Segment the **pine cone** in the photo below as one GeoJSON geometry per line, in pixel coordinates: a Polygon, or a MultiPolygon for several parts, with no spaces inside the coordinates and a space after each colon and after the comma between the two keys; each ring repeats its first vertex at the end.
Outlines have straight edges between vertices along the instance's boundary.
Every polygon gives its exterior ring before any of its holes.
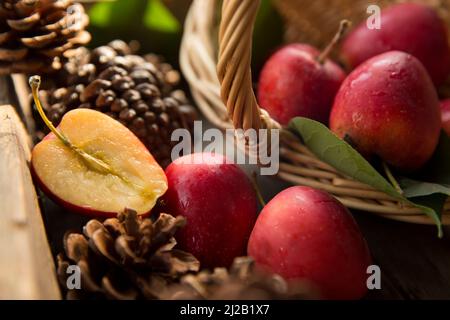
{"type": "Polygon", "coordinates": [[[312,299],[317,298],[317,294],[305,284],[301,283],[289,284],[277,275],[270,275],[254,267],[253,260],[249,257],[236,258],[229,271],[222,268],[216,268],[212,273],[208,271],[202,271],[195,275],[187,275],[182,278],[179,284],[173,284],[167,287],[160,296],[161,299],[174,300],[257,300],[306,299],[312,299]]]}
{"type": "Polygon", "coordinates": [[[190,105],[183,91],[174,89],[180,78],[179,73],[157,56],[153,55],[140,56],[134,55],[130,47],[122,41],[116,40],[107,45],[95,49],[91,52],[84,48],[78,49],[78,53],[64,65],[63,70],[57,80],[58,89],[50,90],[44,93],[43,99],[46,103],[46,112],[53,124],[58,124],[65,113],[72,109],[79,108],[91,108],[105,113],[121,122],[137,135],[160,164],[164,167],[170,163],[170,153],[175,142],[171,142],[171,133],[181,127],[192,131],[193,123],[197,116],[194,108],[190,105]]]}
{"type": "Polygon", "coordinates": [[[77,265],[81,271],[81,289],[67,290],[67,299],[98,298],[121,299],[155,299],[166,286],[189,272],[197,272],[199,268],[199,261],[189,253],[174,249],[176,242],[173,236],[186,222],[184,218],[163,214],[154,222],[149,219],[143,219],[137,215],[135,211],[127,210],[116,218],[108,219],[102,223],[96,220],[89,221],[84,228],[83,234],[71,233],[66,234],[64,241],[65,253],[57,256],[58,268],[57,272],[62,287],[66,291],[68,275],[67,270],[70,265],[77,265]]]}
{"type": "Polygon", "coordinates": [[[89,19],[82,5],[69,0],[3,0],[0,4],[0,74],[48,72],[61,68],[60,59],[63,55],[68,56],[72,53],[71,49],[89,42],[91,38],[90,34],[84,30],[89,23],[89,19]]]}

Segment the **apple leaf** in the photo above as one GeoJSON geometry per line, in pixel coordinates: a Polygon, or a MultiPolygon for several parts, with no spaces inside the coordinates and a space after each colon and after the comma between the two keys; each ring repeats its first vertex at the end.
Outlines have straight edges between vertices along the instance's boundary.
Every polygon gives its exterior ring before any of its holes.
{"type": "Polygon", "coordinates": [[[442,194],[450,197],[450,185],[434,183],[429,182],[417,181],[412,179],[406,178],[399,178],[399,182],[401,186],[405,197],[410,198],[418,197],[427,196],[434,194],[442,194]]]}
{"type": "MultiPolygon", "coordinates": [[[[441,192],[428,192],[428,194],[424,194],[425,192],[410,191],[411,199],[400,193],[357,151],[346,142],[335,135],[326,126],[319,122],[307,118],[297,117],[290,121],[290,128],[299,134],[310,151],[316,155],[321,160],[330,165],[342,173],[358,181],[366,184],[393,197],[394,198],[414,206],[420,209],[434,221],[437,226],[439,237],[442,237],[442,227],[440,214],[446,198],[441,192]]],[[[421,186],[425,188],[428,186],[421,186]]]]}
{"type": "Polygon", "coordinates": [[[299,133],[307,147],[321,160],[327,163],[338,170],[338,171],[366,184],[391,196],[399,199],[403,198],[395,189],[370,163],[345,141],[339,138],[324,125],[316,121],[310,119],[298,117],[293,119],[290,125],[295,131],[299,133]]]}

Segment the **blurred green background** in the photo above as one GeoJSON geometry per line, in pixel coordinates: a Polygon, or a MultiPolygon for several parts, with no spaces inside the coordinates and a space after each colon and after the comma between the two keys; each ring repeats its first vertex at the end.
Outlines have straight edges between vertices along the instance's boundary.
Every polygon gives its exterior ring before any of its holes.
{"type": "MultiPolygon", "coordinates": [[[[151,52],[163,55],[170,63],[178,68],[179,47],[183,31],[184,19],[192,0],[116,0],[97,3],[87,6],[91,22],[89,29],[93,36],[90,46],[94,47],[105,44],[114,39],[121,39],[127,42],[137,40],[141,46],[140,53],[147,53],[151,52]]],[[[270,53],[282,42],[283,29],[281,19],[270,0],[262,0],[261,6],[255,27],[253,58],[253,69],[257,72],[270,53]]]]}

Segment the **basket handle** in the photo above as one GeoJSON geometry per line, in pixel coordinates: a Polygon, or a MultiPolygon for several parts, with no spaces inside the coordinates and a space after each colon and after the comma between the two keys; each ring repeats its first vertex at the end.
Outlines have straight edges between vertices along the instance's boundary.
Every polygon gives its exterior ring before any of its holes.
{"type": "Polygon", "coordinates": [[[260,0],[223,0],[222,11],[222,16],[219,33],[219,53],[217,69],[218,77],[221,84],[221,98],[227,108],[229,116],[232,121],[235,128],[240,129],[280,128],[280,126],[276,121],[272,120],[266,111],[261,109],[258,104],[252,86],[252,77],[250,68],[252,52],[252,39],[254,26],[258,9],[260,5],[260,0]]]}

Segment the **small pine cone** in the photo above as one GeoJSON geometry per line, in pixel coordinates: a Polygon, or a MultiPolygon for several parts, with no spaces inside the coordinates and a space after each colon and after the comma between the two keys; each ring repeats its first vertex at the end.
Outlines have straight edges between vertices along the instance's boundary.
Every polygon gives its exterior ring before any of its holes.
{"type": "Polygon", "coordinates": [[[71,0],[3,0],[0,4],[0,74],[48,72],[55,71],[61,67],[60,58],[69,56],[73,54],[72,49],[88,43],[92,37],[85,29],[89,23],[89,19],[82,5],[71,0]]]}
{"type": "Polygon", "coordinates": [[[278,275],[271,275],[255,268],[253,260],[249,257],[236,258],[230,270],[222,268],[216,268],[212,273],[208,271],[203,271],[194,275],[190,274],[183,277],[179,283],[168,285],[160,296],[161,299],[172,300],[271,300],[294,299],[312,299],[317,298],[317,294],[306,284],[298,282],[289,284],[278,275]]]}
{"type": "Polygon", "coordinates": [[[79,53],[65,64],[57,82],[58,89],[44,91],[46,106],[45,111],[54,124],[58,124],[65,113],[75,108],[90,108],[106,113],[126,126],[139,137],[162,167],[166,167],[171,161],[171,150],[174,144],[171,140],[171,135],[174,130],[181,128],[192,130],[193,123],[197,117],[196,111],[190,104],[183,91],[175,89],[180,77],[179,73],[155,55],[148,55],[144,57],[134,55],[132,50],[124,41],[116,40],[105,46],[98,47],[90,52],[85,49],[79,49],[79,53]]]}
{"type": "Polygon", "coordinates": [[[58,254],[57,261],[58,266],[57,271],[62,288],[66,293],[66,299],[153,299],[157,298],[167,285],[176,281],[184,274],[199,271],[199,261],[190,254],[173,248],[177,245],[173,235],[186,223],[185,218],[163,214],[154,222],[149,219],[143,219],[137,215],[135,211],[127,210],[116,218],[108,219],[102,223],[96,220],[89,221],[84,228],[83,234],[73,233],[66,234],[64,241],[65,253],[58,254]],[[81,289],[67,290],[68,268],[72,265],[78,266],[81,272],[81,289]]]}

